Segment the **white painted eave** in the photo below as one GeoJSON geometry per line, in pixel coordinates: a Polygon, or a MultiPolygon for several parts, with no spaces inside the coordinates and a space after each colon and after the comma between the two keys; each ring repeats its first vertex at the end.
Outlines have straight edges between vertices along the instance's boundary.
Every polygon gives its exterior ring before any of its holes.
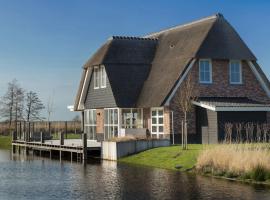
{"type": "Polygon", "coordinates": [[[235,112],[244,111],[266,111],[264,112],[270,111],[270,105],[262,106],[219,106],[209,105],[204,103],[193,101],[192,100],[192,104],[199,106],[203,108],[217,112],[224,111],[237,111],[235,112]]]}

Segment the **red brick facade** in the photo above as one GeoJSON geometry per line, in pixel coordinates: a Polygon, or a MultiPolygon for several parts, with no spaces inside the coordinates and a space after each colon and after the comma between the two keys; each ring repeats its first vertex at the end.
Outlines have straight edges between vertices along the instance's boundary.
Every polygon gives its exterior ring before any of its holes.
{"type": "MultiPolygon", "coordinates": [[[[242,61],[242,84],[238,85],[234,85],[230,84],[229,69],[229,60],[212,60],[212,84],[203,84],[199,83],[199,66],[198,61],[196,62],[189,73],[191,77],[192,82],[194,83],[195,93],[194,95],[204,97],[247,97],[251,99],[266,103],[270,103],[270,100],[258,81],[249,66],[246,61],[242,61]]],[[[170,103],[170,109],[174,111],[174,124],[175,134],[181,133],[181,120],[183,119],[183,115],[179,106],[179,102],[177,97],[181,88],[181,85],[170,103]]],[[[196,122],[195,109],[194,107],[188,117],[189,122],[188,125],[188,130],[189,134],[196,134],[196,122]]]]}

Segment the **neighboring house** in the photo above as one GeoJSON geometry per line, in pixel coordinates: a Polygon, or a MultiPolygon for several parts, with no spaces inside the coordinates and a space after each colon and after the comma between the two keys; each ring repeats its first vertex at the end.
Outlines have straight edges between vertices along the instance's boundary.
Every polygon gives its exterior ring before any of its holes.
{"type": "Polygon", "coordinates": [[[256,58],[233,28],[220,13],[203,19],[140,37],[112,36],[87,62],[83,68],[83,73],[74,107],[74,111],[82,111],[84,119],[84,132],[88,133],[88,138],[101,140],[126,134],[135,134],[144,133],[147,128],[153,138],[169,138],[173,133],[179,141],[181,132],[181,122],[184,116],[179,107],[178,94],[184,81],[190,76],[196,87],[197,100],[193,102],[193,108],[188,117],[188,138],[189,142],[215,143],[224,139],[224,122],[246,122],[263,123],[269,121],[270,84],[267,78],[257,63],[256,58]]]}

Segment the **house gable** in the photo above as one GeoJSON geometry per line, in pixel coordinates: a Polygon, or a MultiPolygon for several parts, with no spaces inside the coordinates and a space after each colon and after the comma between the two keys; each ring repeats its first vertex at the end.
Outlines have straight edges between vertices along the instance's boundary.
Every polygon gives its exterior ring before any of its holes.
{"type": "Polygon", "coordinates": [[[112,90],[111,85],[107,76],[106,77],[106,86],[107,87],[103,88],[94,89],[94,82],[93,73],[91,73],[90,81],[89,86],[87,89],[87,92],[84,103],[84,109],[92,109],[108,107],[117,107],[116,102],[114,98],[112,90]]]}

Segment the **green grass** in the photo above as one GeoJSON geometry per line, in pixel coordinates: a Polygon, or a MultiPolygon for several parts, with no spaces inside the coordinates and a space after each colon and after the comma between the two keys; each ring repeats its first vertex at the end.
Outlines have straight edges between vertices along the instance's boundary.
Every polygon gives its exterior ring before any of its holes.
{"type": "Polygon", "coordinates": [[[0,136],[0,149],[10,149],[11,147],[11,143],[12,139],[11,136],[0,136]]]}
{"type": "Polygon", "coordinates": [[[185,171],[194,167],[197,161],[197,157],[199,153],[202,149],[204,145],[194,144],[193,144],[188,146],[189,150],[182,150],[180,146],[160,147],[149,150],[127,157],[122,158],[118,161],[124,163],[142,165],[146,166],[166,169],[173,170],[178,170],[174,167],[178,165],[182,166],[181,171],[185,171]]]}
{"type": "MultiPolygon", "coordinates": [[[[81,134],[67,134],[67,139],[81,139],[81,134]]],[[[52,133],[53,139],[59,139],[59,138],[58,134],[53,134],[52,133]]],[[[64,133],[64,137],[66,140],[66,136],[64,133]]]]}

